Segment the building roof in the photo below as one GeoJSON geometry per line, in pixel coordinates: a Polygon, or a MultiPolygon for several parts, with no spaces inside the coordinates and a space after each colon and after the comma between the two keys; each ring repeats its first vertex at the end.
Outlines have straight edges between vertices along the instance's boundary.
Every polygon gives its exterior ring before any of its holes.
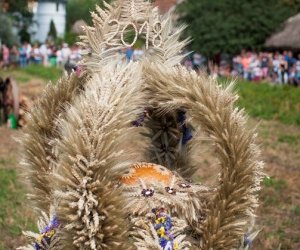
{"type": "Polygon", "coordinates": [[[266,47],[275,48],[285,48],[296,49],[300,49],[300,13],[288,19],[283,25],[279,31],[274,34],[268,39],[267,40],[265,44],[266,47]]]}
{"type": "Polygon", "coordinates": [[[156,0],[155,3],[156,7],[157,5],[161,11],[161,12],[165,13],[171,9],[171,8],[177,4],[178,0],[156,0]]]}

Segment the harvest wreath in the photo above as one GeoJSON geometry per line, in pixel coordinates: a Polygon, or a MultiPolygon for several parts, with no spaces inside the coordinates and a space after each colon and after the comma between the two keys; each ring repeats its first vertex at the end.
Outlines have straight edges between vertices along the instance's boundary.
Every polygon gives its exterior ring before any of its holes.
{"type": "Polygon", "coordinates": [[[22,139],[24,150],[22,163],[24,175],[30,190],[29,196],[32,206],[40,218],[38,224],[40,233],[24,232],[32,240],[29,245],[19,249],[163,249],[167,250],[176,249],[248,249],[257,232],[253,231],[255,211],[258,204],[257,195],[263,175],[258,148],[255,143],[255,131],[246,128],[246,119],[243,111],[234,107],[238,96],[232,92],[233,84],[223,88],[212,78],[186,69],[179,64],[183,57],[180,53],[189,41],[179,41],[183,27],[173,27],[171,14],[162,17],[149,2],[141,0],[117,0],[112,5],[106,4],[104,9],[97,7],[96,12],[92,13],[93,27],[86,27],[80,43],[83,49],[82,74],[62,77],[55,85],[49,85],[32,110],[22,139]],[[199,168],[200,151],[204,142],[209,142],[213,148],[220,167],[218,182],[213,186],[192,182],[192,177],[199,168]],[[133,46],[137,39],[143,39],[145,46],[145,56],[141,61],[126,63],[119,60],[118,51],[133,46]],[[133,42],[125,38],[128,33],[133,33],[133,42]]]}

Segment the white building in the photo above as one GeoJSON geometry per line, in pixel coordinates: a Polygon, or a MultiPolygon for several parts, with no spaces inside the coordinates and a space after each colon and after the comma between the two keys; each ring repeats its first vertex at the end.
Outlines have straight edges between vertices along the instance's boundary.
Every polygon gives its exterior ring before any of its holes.
{"type": "Polygon", "coordinates": [[[67,0],[38,0],[38,3],[34,11],[34,26],[32,29],[34,35],[32,40],[43,42],[47,39],[50,28],[50,24],[53,19],[57,33],[58,37],[63,37],[65,33],[66,19],[66,4],[67,0]]]}

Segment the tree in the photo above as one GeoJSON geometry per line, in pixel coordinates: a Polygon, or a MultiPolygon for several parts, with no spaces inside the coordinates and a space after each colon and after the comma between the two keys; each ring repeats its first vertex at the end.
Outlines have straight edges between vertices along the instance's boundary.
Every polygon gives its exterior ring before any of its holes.
{"type": "Polygon", "coordinates": [[[4,0],[2,1],[1,2],[2,8],[3,8],[8,12],[16,12],[16,11],[21,13],[25,15],[28,14],[30,14],[28,7],[28,0],[4,0]]]}
{"type": "Polygon", "coordinates": [[[11,21],[14,22],[10,25],[17,27],[19,31],[20,40],[23,42],[24,41],[30,41],[30,35],[27,31],[28,27],[31,25],[32,21],[33,13],[29,10],[28,5],[28,3],[33,1],[35,0],[0,0],[0,11],[1,11],[5,12],[6,16],[9,16],[11,21]]]}
{"type": "MultiPolygon", "coordinates": [[[[66,7],[67,15],[67,30],[69,31],[74,23],[78,20],[83,19],[87,24],[91,25],[91,17],[90,12],[95,10],[95,6],[98,5],[103,6],[103,1],[101,0],[69,0],[67,4],[67,9],[66,7]]],[[[109,2],[111,1],[107,1],[105,2],[109,2]]]]}
{"type": "Polygon", "coordinates": [[[245,1],[235,0],[187,0],[180,5],[178,9],[181,15],[181,21],[188,23],[187,35],[191,36],[193,40],[191,44],[192,49],[200,52],[209,57],[217,55],[224,52],[231,54],[239,53],[242,49],[260,49],[263,45],[267,37],[275,31],[280,25],[284,21],[289,17],[295,14],[296,10],[291,6],[283,2],[286,0],[249,0],[245,1]]]}
{"type": "Polygon", "coordinates": [[[282,0],[284,4],[285,3],[287,5],[288,5],[297,10],[298,13],[300,10],[300,0],[282,0]]]}
{"type": "Polygon", "coordinates": [[[7,44],[5,45],[11,46],[17,42],[17,38],[16,35],[13,34],[12,29],[12,21],[10,17],[8,15],[1,12],[0,13],[0,24],[1,22],[0,29],[0,39],[2,43],[3,44],[7,44]]]}
{"type": "Polygon", "coordinates": [[[51,20],[50,25],[49,31],[48,33],[48,37],[53,40],[55,41],[57,37],[57,31],[54,23],[53,20],[51,20]]]}

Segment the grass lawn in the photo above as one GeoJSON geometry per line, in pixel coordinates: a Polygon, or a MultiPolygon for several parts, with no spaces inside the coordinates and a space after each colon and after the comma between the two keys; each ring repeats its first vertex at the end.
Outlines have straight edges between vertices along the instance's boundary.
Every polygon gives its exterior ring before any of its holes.
{"type": "Polygon", "coordinates": [[[53,67],[46,67],[46,68],[41,65],[29,65],[29,66],[23,69],[15,69],[1,70],[0,72],[0,76],[3,78],[9,76],[13,76],[20,85],[25,84],[32,80],[33,78],[37,78],[46,81],[44,82],[48,82],[50,81],[55,82],[60,77],[62,73],[62,69],[57,68],[53,67]]]}
{"type": "MultiPolygon", "coordinates": [[[[255,241],[252,250],[290,250],[300,249],[300,198],[299,194],[300,184],[300,89],[286,86],[282,87],[238,81],[236,89],[240,95],[239,106],[245,108],[250,117],[250,128],[260,121],[260,125],[258,129],[258,141],[262,147],[262,159],[266,162],[265,171],[271,177],[264,180],[260,198],[261,205],[258,211],[257,225],[263,230],[255,241]]],[[[27,205],[24,187],[21,180],[17,166],[20,148],[11,138],[19,135],[21,131],[13,131],[0,126],[0,250],[9,250],[25,244],[25,239],[21,234],[22,230],[36,230],[34,214],[27,205]]],[[[38,79],[44,84],[50,80],[55,81],[61,73],[59,69],[31,66],[23,70],[10,70],[0,72],[0,76],[13,75],[22,88],[30,88],[26,90],[31,91],[32,82],[38,79]]],[[[205,182],[211,173],[214,165],[209,161],[215,159],[211,158],[198,165],[203,167],[203,172],[199,171],[198,179],[205,182]]]]}
{"type": "Polygon", "coordinates": [[[293,124],[300,125],[300,88],[296,88],[289,86],[273,86],[269,84],[263,83],[255,83],[251,82],[237,81],[237,89],[240,96],[239,103],[240,106],[245,108],[250,115],[250,116],[268,120],[278,120],[285,124],[293,124]]]}

